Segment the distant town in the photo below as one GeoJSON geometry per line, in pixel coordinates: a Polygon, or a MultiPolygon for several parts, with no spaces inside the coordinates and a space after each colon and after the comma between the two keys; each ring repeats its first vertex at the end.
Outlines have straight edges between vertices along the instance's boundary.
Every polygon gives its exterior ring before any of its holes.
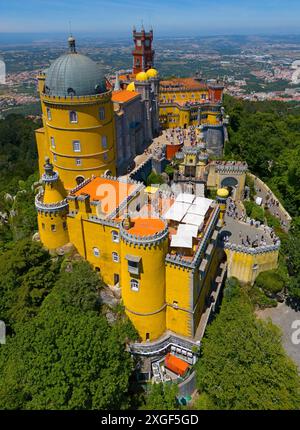
{"type": "MultiPolygon", "coordinates": [[[[166,78],[173,76],[189,77],[198,74],[204,78],[221,78],[225,83],[225,93],[241,99],[255,101],[266,100],[289,101],[300,102],[300,36],[257,37],[253,36],[215,36],[211,37],[178,38],[175,45],[173,38],[161,38],[157,37],[155,45],[156,55],[156,66],[159,70],[161,77],[166,78]]],[[[18,111],[28,115],[39,115],[39,106],[36,85],[36,78],[38,71],[49,66],[52,60],[65,51],[64,39],[57,41],[51,39],[24,44],[20,42],[13,45],[7,45],[0,42],[0,56],[6,65],[6,75],[5,84],[0,84],[0,115],[4,116],[8,113],[18,111]]],[[[132,66],[131,51],[131,39],[109,41],[98,38],[83,38],[78,41],[82,53],[89,55],[103,66],[104,74],[111,75],[118,70],[127,70],[132,66]]]]}

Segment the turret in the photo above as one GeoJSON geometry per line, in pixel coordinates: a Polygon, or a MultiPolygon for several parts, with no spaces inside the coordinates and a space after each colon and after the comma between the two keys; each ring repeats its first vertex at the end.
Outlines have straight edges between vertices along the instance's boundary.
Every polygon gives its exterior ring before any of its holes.
{"type": "Polygon", "coordinates": [[[42,176],[42,181],[45,189],[37,195],[35,200],[35,204],[38,214],[38,223],[39,233],[41,241],[45,247],[51,250],[54,250],[68,243],[69,239],[67,224],[68,203],[65,197],[65,192],[57,172],[53,170],[53,166],[50,162],[50,158],[46,157],[44,167],[44,173],[42,176]]]}
{"type": "Polygon", "coordinates": [[[220,207],[220,218],[222,225],[224,222],[224,216],[226,211],[226,207],[227,199],[229,195],[229,192],[227,188],[221,188],[217,190],[217,201],[220,207]]]}

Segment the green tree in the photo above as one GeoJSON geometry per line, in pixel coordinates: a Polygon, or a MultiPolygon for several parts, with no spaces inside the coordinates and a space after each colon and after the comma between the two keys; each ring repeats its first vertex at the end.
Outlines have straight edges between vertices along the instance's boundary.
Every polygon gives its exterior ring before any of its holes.
{"type": "Polygon", "coordinates": [[[42,248],[41,244],[30,240],[25,239],[12,245],[11,249],[0,255],[0,319],[5,321],[8,329],[12,329],[15,323],[20,321],[24,321],[36,314],[40,306],[53,287],[56,280],[60,264],[59,258],[54,262],[47,251],[42,248]]]}
{"type": "Polygon", "coordinates": [[[5,347],[0,347],[0,409],[118,409],[127,408],[131,402],[128,393],[129,379],[133,370],[133,361],[126,349],[126,341],[135,339],[136,333],[128,319],[120,311],[116,316],[116,321],[110,325],[101,311],[99,300],[99,290],[102,284],[88,262],[65,262],[57,280],[49,295],[43,302],[34,318],[28,319],[24,322],[15,324],[15,336],[9,336],[5,347]]]}
{"type": "Polygon", "coordinates": [[[166,384],[161,383],[157,384],[152,384],[147,395],[145,404],[141,409],[152,410],[171,410],[178,409],[178,402],[176,397],[178,393],[178,389],[177,385],[173,383],[171,384],[166,384]]]}
{"type": "Polygon", "coordinates": [[[197,378],[199,391],[207,396],[216,409],[298,409],[300,402],[300,381],[296,366],[286,355],[281,344],[281,337],[277,328],[269,322],[260,321],[255,318],[252,307],[242,290],[238,296],[235,287],[230,286],[234,293],[225,296],[220,313],[207,331],[207,336],[202,343],[202,355],[197,365],[197,378]]]}
{"type": "Polygon", "coordinates": [[[271,270],[273,271],[268,271],[260,273],[256,279],[255,284],[260,288],[266,293],[274,294],[278,293],[283,290],[284,286],[284,282],[277,270],[271,270]]]}

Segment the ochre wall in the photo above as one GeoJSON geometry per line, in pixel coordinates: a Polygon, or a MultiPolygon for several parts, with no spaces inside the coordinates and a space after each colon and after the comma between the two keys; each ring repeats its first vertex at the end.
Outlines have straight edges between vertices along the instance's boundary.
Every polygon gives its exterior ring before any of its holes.
{"type": "Polygon", "coordinates": [[[248,254],[234,251],[226,249],[227,260],[228,264],[228,277],[236,277],[240,282],[245,283],[249,283],[253,284],[255,280],[259,273],[277,268],[278,256],[278,251],[267,252],[260,254],[248,254]],[[252,268],[257,264],[257,270],[252,268]]]}
{"type": "Polygon", "coordinates": [[[59,99],[41,94],[41,98],[44,129],[44,134],[40,131],[36,132],[39,153],[40,167],[40,171],[42,174],[41,165],[46,154],[49,155],[55,169],[58,173],[66,189],[73,189],[76,185],[76,176],[82,176],[86,179],[94,175],[100,175],[108,170],[115,176],[116,168],[115,127],[114,122],[113,105],[111,99],[111,93],[109,92],[98,96],[88,97],[59,99]],[[80,140],[81,152],[73,152],[73,140],[80,140]],[[76,111],[78,118],[77,123],[71,123],[69,117],[70,111],[76,111]],[[99,108],[104,108],[105,112],[105,119],[100,121],[99,108]],[[107,140],[107,149],[102,147],[102,136],[106,136],[107,140]],[[51,119],[48,119],[47,112],[47,106],[51,112],[51,119]],[[53,137],[55,142],[55,149],[51,145],[51,137],[53,137]],[[76,165],[76,159],[81,159],[81,166],[76,165]]]}

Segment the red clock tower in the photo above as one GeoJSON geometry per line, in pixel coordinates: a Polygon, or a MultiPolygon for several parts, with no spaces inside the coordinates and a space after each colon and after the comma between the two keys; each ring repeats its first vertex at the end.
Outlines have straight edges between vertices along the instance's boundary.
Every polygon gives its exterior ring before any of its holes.
{"type": "Polygon", "coordinates": [[[133,38],[135,46],[133,52],[132,51],[133,57],[133,73],[136,74],[140,72],[145,71],[144,72],[153,67],[154,61],[154,55],[155,51],[152,49],[153,33],[152,28],[149,32],[145,32],[144,28],[142,27],[141,31],[138,33],[134,27],[133,32],[133,38]]]}

